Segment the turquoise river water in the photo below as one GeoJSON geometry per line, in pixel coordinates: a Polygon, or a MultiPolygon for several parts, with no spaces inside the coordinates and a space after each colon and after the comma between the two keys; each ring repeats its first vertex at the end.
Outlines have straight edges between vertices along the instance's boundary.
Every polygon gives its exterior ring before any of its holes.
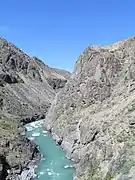
{"type": "Polygon", "coordinates": [[[27,136],[30,140],[34,141],[35,144],[39,146],[39,149],[41,153],[44,157],[42,161],[38,164],[37,163],[37,167],[35,171],[36,173],[36,180],[73,180],[73,176],[75,172],[75,170],[72,165],[72,162],[65,157],[65,153],[60,147],[56,145],[55,141],[51,138],[50,134],[46,131],[45,130],[43,126],[43,121],[36,121],[38,122],[33,122],[29,124],[26,125],[27,132],[27,136]]]}

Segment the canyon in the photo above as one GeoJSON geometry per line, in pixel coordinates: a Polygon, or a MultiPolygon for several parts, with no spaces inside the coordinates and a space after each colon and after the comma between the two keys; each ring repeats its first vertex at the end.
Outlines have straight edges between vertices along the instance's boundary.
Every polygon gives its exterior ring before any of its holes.
{"type": "Polygon", "coordinates": [[[38,151],[37,146],[30,141],[25,136],[25,130],[23,126],[31,122],[43,119],[44,123],[44,127],[51,135],[56,142],[66,153],[67,158],[72,161],[76,169],[75,180],[135,180],[135,90],[135,36],[107,46],[90,46],[84,50],[75,64],[74,70],[72,74],[66,71],[49,67],[36,57],[30,57],[12,44],[1,38],[0,41],[0,129],[1,133],[0,140],[1,145],[0,152],[0,176],[6,176],[10,179],[17,175],[20,163],[22,168],[26,168],[29,162],[39,159],[41,155],[38,151]]]}

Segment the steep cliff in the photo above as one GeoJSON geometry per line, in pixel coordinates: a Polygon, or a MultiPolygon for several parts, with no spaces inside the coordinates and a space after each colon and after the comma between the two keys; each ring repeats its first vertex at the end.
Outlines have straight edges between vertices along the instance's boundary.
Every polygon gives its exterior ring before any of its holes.
{"type": "Polygon", "coordinates": [[[76,180],[125,180],[129,179],[134,180],[135,178],[135,101],[135,37],[134,37],[106,47],[88,47],[80,56],[75,65],[75,69],[73,74],[61,92],[58,93],[49,111],[45,121],[46,128],[51,131],[53,136],[66,151],[67,152],[67,156],[75,162],[77,173],[76,180]]]}
{"type": "MultiPolygon", "coordinates": [[[[63,88],[68,79],[70,75],[68,72],[53,68],[51,68],[43,63],[42,61],[35,57],[30,57],[12,44],[0,37],[0,156],[6,158],[9,167],[13,168],[11,171],[12,175],[8,179],[17,179],[13,175],[21,173],[23,168],[27,166],[28,162],[33,159],[38,152],[37,152],[36,146],[29,141],[24,137],[25,133],[21,125],[23,121],[24,124],[30,121],[33,121],[40,118],[44,118],[47,111],[50,106],[53,99],[56,93],[59,89],[63,88]]],[[[7,172],[6,169],[2,169],[5,167],[0,157],[0,159],[0,179],[5,178],[7,172]]]]}

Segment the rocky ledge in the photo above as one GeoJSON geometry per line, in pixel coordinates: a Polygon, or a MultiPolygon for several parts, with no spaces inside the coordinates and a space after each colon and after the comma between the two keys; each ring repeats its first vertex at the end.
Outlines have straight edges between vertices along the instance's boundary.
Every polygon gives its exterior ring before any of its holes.
{"type": "Polygon", "coordinates": [[[45,115],[43,114],[35,114],[35,115],[30,117],[26,117],[20,120],[20,122],[22,125],[26,125],[26,124],[40,120],[45,119],[45,115]]]}

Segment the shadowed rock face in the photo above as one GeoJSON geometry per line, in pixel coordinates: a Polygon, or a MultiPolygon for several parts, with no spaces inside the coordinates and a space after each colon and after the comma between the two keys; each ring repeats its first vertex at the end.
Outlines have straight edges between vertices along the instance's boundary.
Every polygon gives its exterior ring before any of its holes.
{"type": "Polygon", "coordinates": [[[7,170],[11,168],[10,167],[7,162],[5,157],[4,156],[0,156],[0,180],[5,180],[7,176],[8,175],[7,170]]]}
{"type": "Polygon", "coordinates": [[[134,101],[135,93],[135,39],[134,37],[106,47],[88,47],[80,56],[75,65],[75,69],[73,74],[63,89],[57,94],[45,120],[45,126],[52,132],[54,139],[62,141],[61,145],[66,151],[68,157],[76,163],[77,175],[76,179],[83,180],[114,180],[135,179],[135,121],[135,99],[134,101]]]}

